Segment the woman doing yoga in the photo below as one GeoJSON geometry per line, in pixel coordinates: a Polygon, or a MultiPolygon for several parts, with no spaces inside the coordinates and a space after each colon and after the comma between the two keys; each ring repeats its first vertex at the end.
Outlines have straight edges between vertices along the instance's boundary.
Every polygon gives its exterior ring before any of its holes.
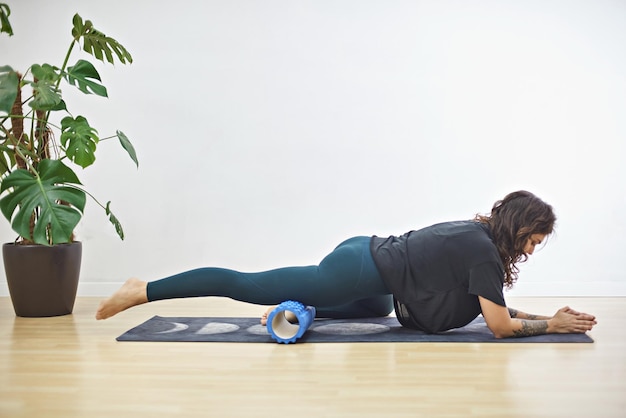
{"type": "MultiPolygon", "coordinates": [[[[406,327],[434,333],[465,326],[481,313],[496,338],[537,335],[551,333],[585,333],[596,324],[595,316],[564,307],[552,316],[531,315],[506,307],[502,288],[511,288],[517,278],[518,263],[525,261],[553,231],[556,218],[551,206],[528,191],[517,191],[496,202],[489,215],[478,215],[471,220],[440,223],[399,236],[381,237],[353,237],[340,244],[317,265],[281,268],[257,273],[246,273],[215,267],[200,268],[150,282],[131,278],[111,297],[102,302],[96,314],[96,319],[105,319],[133,306],[157,300],[192,297],[219,296],[260,305],[274,305],[287,300],[296,300],[306,305],[315,306],[319,317],[346,318],[388,316],[394,308],[399,322],[406,327]]],[[[266,321],[267,313],[263,316],[262,323],[266,321]]]]}

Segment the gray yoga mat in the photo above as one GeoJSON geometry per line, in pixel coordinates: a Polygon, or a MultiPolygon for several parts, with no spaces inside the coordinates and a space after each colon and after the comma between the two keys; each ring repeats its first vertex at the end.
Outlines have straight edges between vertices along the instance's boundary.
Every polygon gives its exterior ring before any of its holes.
{"type": "MultiPolygon", "coordinates": [[[[592,343],[593,339],[585,334],[555,334],[518,338],[495,339],[487,327],[482,317],[478,317],[471,323],[464,327],[437,334],[428,334],[402,327],[394,316],[382,318],[356,319],[316,319],[309,329],[296,343],[367,342],[482,342],[505,343],[592,343]]],[[[145,322],[129,330],[117,338],[117,341],[170,342],[233,342],[256,343],[276,343],[268,333],[266,327],[260,325],[258,318],[216,317],[165,317],[155,316],[145,322]]]]}

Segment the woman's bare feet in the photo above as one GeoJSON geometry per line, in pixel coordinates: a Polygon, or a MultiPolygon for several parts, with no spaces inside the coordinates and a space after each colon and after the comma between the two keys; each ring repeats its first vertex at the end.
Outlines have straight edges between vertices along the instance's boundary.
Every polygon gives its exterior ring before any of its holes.
{"type": "Polygon", "coordinates": [[[134,306],[148,302],[147,295],[147,283],[136,278],[132,278],[127,280],[121,288],[117,290],[114,294],[107,299],[101,302],[96,314],[96,319],[99,320],[106,319],[113,316],[122,311],[134,306]]]}

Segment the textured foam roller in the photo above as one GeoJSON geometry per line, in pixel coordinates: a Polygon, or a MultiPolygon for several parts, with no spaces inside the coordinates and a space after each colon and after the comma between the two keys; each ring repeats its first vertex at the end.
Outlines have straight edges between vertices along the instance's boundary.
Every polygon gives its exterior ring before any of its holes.
{"type": "Polygon", "coordinates": [[[305,306],[300,302],[288,300],[282,303],[269,313],[267,324],[267,329],[273,339],[280,343],[288,344],[293,343],[303,335],[312,324],[315,318],[316,312],[315,307],[311,306],[305,306]],[[288,320],[286,316],[286,312],[291,312],[296,318],[297,322],[293,323],[288,320]]]}

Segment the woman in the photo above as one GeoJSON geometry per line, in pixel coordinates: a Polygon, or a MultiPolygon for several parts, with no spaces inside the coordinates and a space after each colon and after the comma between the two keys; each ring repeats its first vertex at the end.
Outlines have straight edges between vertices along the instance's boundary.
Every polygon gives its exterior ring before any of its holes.
{"type": "Polygon", "coordinates": [[[489,328],[496,338],[527,336],[551,333],[585,333],[597,323],[593,315],[577,312],[567,307],[561,309],[552,317],[531,315],[506,307],[502,288],[510,288],[517,279],[517,263],[525,261],[553,231],[556,218],[551,206],[528,191],[517,191],[496,202],[489,216],[477,215],[473,220],[441,223],[399,236],[381,237],[355,237],[343,242],[316,266],[289,267],[256,273],[245,273],[219,268],[200,268],[152,282],[130,279],[112,296],[101,303],[96,315],[96,319],[105,319],[133,306],[152,301],[175,298],[210,296],[222,296],[254,304],[273,305],[289,299],[315,306],[320,317],[343,318],[386,316],[395,308],[397,318],[403,326],[433,333],[464,326],[482,313],[489,328]]]}

